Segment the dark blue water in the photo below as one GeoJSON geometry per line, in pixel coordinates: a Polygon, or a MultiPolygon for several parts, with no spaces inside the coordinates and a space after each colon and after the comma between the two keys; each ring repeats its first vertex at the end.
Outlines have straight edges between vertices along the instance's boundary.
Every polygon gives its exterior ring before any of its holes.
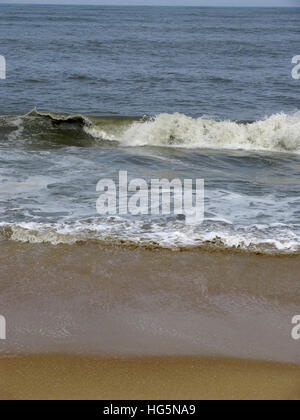
{"type": "Polygon", "coordinates": [[[258,119],[281,111],[289,112],[299,107],[300,84],[291,78],[291,58],[299,53],[300,9],[234,9],[146,7],[38,6],[10,6],[0,5],[0,53],[7,58],[8,80],[0,85],[1,102],[0,113],[24,113],[35,107],[42,110],[103,115],[137,115],[181,112],[193,116],[207,115],[221,119],[246,120],[258,119]]]}
{"type": "Polygon", "coordinates": [[[137,241],[154,241],[164,245],[197,245],[208,242],[254,249],[258,247],[292,251],[298,250],[300,241],[300,118],[299,107],[300,81],[292,78],[292,57],[299,54],[299,30],[300,9],[236,9],[144,7],[40,6],[0,5],[0,54],[7,58],[7,80],[0,80],[0,193],[1,223],[7,238],[7,228],[11,238],[19,240],[63,242],[85,237],[114,237],[137,241]],[[157,178],[205,178],[206,221],[200,226],[188,226],[176,217],[146,218],[100,218],[96,211],[96,184],[102,177],[117,178],[119,169],[128,171],[130,177],[157,178]],[[43,113],[28,113],[34,108],[43,113]],[[80,114],[81,118],[73,119],[73,114],[80,114]]]}

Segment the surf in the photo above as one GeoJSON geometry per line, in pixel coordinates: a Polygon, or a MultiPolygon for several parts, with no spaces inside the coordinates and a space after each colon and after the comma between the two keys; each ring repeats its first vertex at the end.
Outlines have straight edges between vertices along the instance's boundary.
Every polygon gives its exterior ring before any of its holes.
{"type": "Polygon", "coordinates": [[[41,112],[36,109],[22,116],[0,118],[0,131],[5,129],[10,131],[11,136],[23,133],[25,128],[28,135],[39,136],[56,131],[57,136],[64,134],[66,145],[73,145],[74,133],[82,138],[82,146],[102,144],[104,142],[114,142],[121,147],[155,147],[195,149],[234,150],[243,150],[247,152],[254,152],[258,151],[300,154],[300,110],[291,114],[281,113],[275,114],[260,120],[247,122],[226,120],[220,121],[206,117],[196,118],[179,113],[171,114],[163,113],[156,116],[131,117],[123,116],[89,116],[78,114],[71,114],[47,112],[41,112]]]}

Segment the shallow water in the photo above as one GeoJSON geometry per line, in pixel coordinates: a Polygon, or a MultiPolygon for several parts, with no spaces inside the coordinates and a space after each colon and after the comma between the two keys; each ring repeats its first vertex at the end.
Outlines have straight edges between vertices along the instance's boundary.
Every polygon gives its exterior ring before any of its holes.
{"type": "Polygon", "coordinates": [[[196,247],[206,245],[231,248],[241,248],[248,251],[293,253],[299,251],[300,214],[299,209],[300,117],[298,112],[292,116],[278,115],[261,122],[244,124],[195,119],[181,115],[161,115],[154,119],[103,118],[33,113],[18,117],[2,117],[0,152],[1,235],[16,240],[36,242],[67,243],[93,239],[112,241],[122,241],[173,248],[196,247]],[[149,184],[152,179],[205,179],[205,223],[190,225],[185,218],[173,214],[121,215],[100,216],[97,212],[96,203],[100,193],[96,192],[97,181],[104,178],[112,178],[118,186],[119,170],[128,172],[128,181],[137,178],[145,179],[149,184]]]}
{"type": "Polygon", "coordinates": [[[0,302],[1,310],[8,320],[8,340],[1,343],[1,354],[31,354],[58,353],[85,354],[109,357],[182,356],[207,356],[228,357],[257,360],[268,360],[300,364],[299,342],[292,339],[292,317],[299,312],[299,257],[258,256],[225,252],[189,251],[185,252],[117,246],[102,246],[97,243],[87,243],[79,245],[20,244],[10,241],[0,241],[1,287],[0,302]]]}

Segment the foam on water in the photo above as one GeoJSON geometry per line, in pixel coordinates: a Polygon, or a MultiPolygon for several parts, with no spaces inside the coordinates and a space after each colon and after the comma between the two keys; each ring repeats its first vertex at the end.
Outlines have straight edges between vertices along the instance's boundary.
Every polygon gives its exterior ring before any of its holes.
{"type": "Polygon", "coordinates": [[[126,146],[156,146],[190,148],[235,149],[240,149],[252,151],[258,150],[284,152],[300,153],[300,111],[290,115],[284,113],[273,115],[267,119],[251,123],[239,123],[231,121],[217,121],[204,118],[194,118],[178,113],[172,115],[168,114],[161,114],[156,117],[146,121],[138,121],[134,122],[118,137],[101,127],[86,125],[84,128],[87,133],[97,138],[115,140],[126,146]]]}
{"type": "Polygon", "coordinates": [[[0,154],[1,164],[0,177],[2,237],[23,242],[59,244],[93,240],[109,242],[130,243],[143,246],[155,246],[179,249],[206,246],[264,252],[298,253],[300,247],[299,178],[300,129],[300,111],[293,114],[277,114],[263,120],[251,123],[227,121],[217,121],[205,118],[194,118],[179,114],[161,114],[154,118],[104,117],[89,117],[81,115],[42,113],[35,110],[22,117],[0,117],[1,143],[0,154]],[[189,226],[175,217],[138,217],[125,219],[96,217],[96,185],[100,178],[115,178],[119,169],[128,170],[130,177],[156,177],[205,179],[205,223],[200,226],[189,226]],[[225,152],[215,152],[201,149],[216,149],[225,152]],[[243,149],[242,153],[225,150],[243,149]],[[283,156],[274,152],[290,152],[283,156]],[[114,141],[114,145],[102,141],[114,141]]]}
{"type": "Polygon", "coordinates": [[[42,243],[48,243],[53,245],[82,243],[90,241],[97,241],[108,244],[131,245],[145,247],[163,248],[177,250],[203,248],[240,250],[250,252],[258,252],[266,254],[278,253],[289,254],[298,253],[300,249],[300,226],[288,226],[280,224],[273,224],[269,226],[260,225],[244,226],[234,226],[221,223],[208,223],[203,226],[192,226],[177,222],[157,222],[145,223],[145,221],[130,222],[119,217],[99,218],[78,221],[73,223],[37,223],[33,222],[21,223],[0,223],[0,238],[16,241],[35,244],[42,243]]]}
{"type": "MultiPolygon", "coordinates": [[[[7,125],[12,129],[9,139],[18,138],[22,133],[25,125],[28,130],[33,129],[37,130],[39,120],[52,122],[55,128],[62,130],[69,126],[82,132],[99,142],[104,140],[118,142],[121,146],[130,147],[141,147],[145,146],[197,149],[261,151],[280,152],[300,154],[300,111],[289,114],[282,113],[276,114],[259,121],[253,122],[218,121],[204,117],[194,118],[180,113],[170,114],[160,114],[155,117],[94,117],[79,115],[58,114],[49,112],[45,113],[34,110],[22,117],[9,117],[1,120],[0,129],[7,125]]],[[[40,130],[46,131],[50,128],[42,124],[40,130]]]]}

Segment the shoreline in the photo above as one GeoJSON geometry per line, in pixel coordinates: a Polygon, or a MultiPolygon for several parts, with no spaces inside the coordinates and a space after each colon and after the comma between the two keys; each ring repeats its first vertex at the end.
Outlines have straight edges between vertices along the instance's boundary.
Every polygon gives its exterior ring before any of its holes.
{"type": "Polygon", "coordinates": [[[78,399],[89,400],[148,400],[191,400],[300,400],[300,366],[287,364],[230,359],[185,357],[113,359],[66,355],[60,355],[10,356],[0,358],[0,400],[74,400],[78,399]]]}

